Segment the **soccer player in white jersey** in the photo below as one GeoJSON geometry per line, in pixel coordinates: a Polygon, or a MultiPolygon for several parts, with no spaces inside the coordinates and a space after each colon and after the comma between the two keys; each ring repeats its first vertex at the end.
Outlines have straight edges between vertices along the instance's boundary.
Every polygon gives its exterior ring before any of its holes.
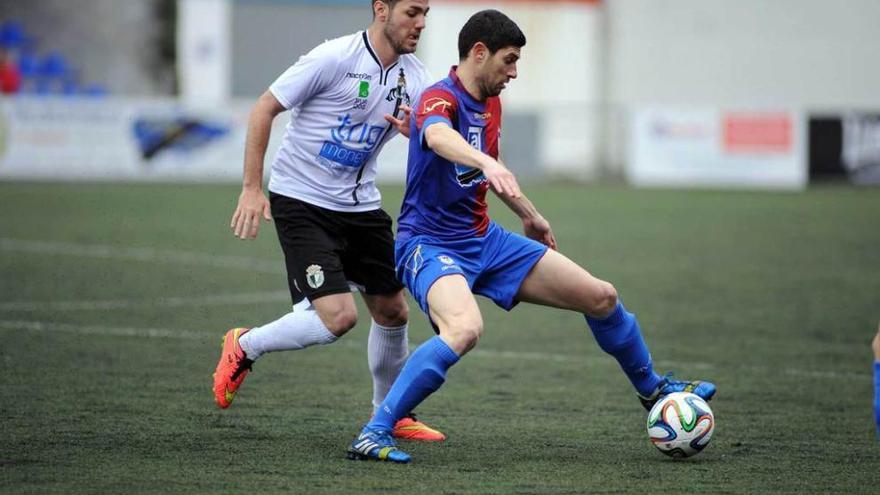
{"type": "MultiPolygon", "coordinates": [[[[257,101],[249,117],[245,156],[243,188],[230,224],[236,237],[250,240],[257,236],[261,218],[274,221],[285,258],[293,311],[272,322],[253,328],[235,328],[225,333],[222,353],[214,377],[214,396],[219,407],[228,408],[254,361],[268,352],[299,349],[334,342],[355,326],[358,316],[349,281],[358,287],[373,319],[368,340],[368,363],[373,376],[373,406],[378,408],[407,358],[408,307],[395,272],[391,218],[380,208],[380,194],[375,184],[377,157],[385,143],[399,132],[409,136],[409,107],[432,79],[414,54],[429,8],[429,0],[372,0],[373,21],[367,30],[322,43],[284,72],[257,101]],[[292,116],[272,166],[269,184],[269,200],[262,190],[263,164],[273,118],[288,109],[292,116]]],[[[395,437],[440,442],[445,436],[419,421],[411,413],[395,424],[395,437]]]]}

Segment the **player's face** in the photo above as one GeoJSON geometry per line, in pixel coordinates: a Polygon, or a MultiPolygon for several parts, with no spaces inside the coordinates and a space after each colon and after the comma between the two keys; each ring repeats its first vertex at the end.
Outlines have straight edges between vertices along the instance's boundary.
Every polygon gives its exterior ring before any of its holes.
{"type": "Polygon", "coordinates": [[[498,50],[495,54],[488,56],[486,60],[482,65],[480,73],[481,82],[480,86],[485,97],[497,96],[503,91],[510,80],[517,78],[517,62],[520,57],[520,48],[516,47],[506,47],[498,50]]]}
{"type": "Polygon", "coordinates": [[[397,54],[406,54],[415,52],[421,32],[425,27],[427,14],[429,10],[429,0],[401,0],[395,4],[389,15],[383,30],[386,37],[397,54]]]}

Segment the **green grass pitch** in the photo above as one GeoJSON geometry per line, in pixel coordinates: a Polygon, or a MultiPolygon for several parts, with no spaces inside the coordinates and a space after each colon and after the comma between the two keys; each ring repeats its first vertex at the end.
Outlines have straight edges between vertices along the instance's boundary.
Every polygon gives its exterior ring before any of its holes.
{"type": "MultiPolygon", "coordinates": [[[[273,226],[264,223],[258,241],[234,240],[227,225],[239,190],[234,186],[64,185],[0,183],[0,492],[5,493],[607,493],[876,493],[880,484],[880,445],[873,428],[870,340],[880,319],[880,194],[876,189],[818,188],[802,193],[720,192],[635,190],[610,186],[535,185],[525,190],[553,225],[562,252],[616,286],[628,307],[638,314],[659,371],[714,380],[720,389],[712,404],[718,424],[711,445],[698,457],[676,462],[660,454],[647,440],[644,412],[614,360],[600,351],[579,315],[524,304],[508,314],[481,300],[487,330],[477,349],[451,370],[446,386],[418,408],[422,418],[449,434],[443,445],[405,444],[415,463],[405,466],[346,461],[344,449],[370,414],[370,379],[366,361],[367,317],[362,305],[359,326],[335,345],[262,358],[228,411],[218,410],[212,401],[211,378],[225,328],[263,324],[290,308],[280,253],[273,226]]],[[[412,301],[411,345],[433,335],[412,301]]],[[[489,210],[503,225],[520,228],[497,200],[489,210]]],[[[385,187],[386,207],[393,216],[400,201],[400,187],[385,187]]]]}

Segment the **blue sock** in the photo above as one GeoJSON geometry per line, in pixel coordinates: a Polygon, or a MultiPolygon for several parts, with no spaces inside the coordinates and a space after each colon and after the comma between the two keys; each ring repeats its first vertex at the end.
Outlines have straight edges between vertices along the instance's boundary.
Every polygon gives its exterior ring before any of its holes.
{"type": "Polygon", "coordinates": [[[418,347],[408,359],[396,380],[372,419],[365,427],[372,429],[390,431],[396,422],[411,411],[445,382],[446,371],[459,360],[459,356],[437,335],[418,347]]]}
{"type": "Polygon", "coordinates": [[[605,318],[595,318],[585,315],[586,320],[591,329],[598,344],[604,351],[616,358],[625,373],[639,393],[644,396],[650,396],[655,390],[662,378],[654,372],[650,354],[641,334],[640,328],[635,315],[626,311],[622,303],[618,303],[613,312],[605,318]]]}
{"type": "Polygon", "coordinates": [[[878,437],[880,437],[880,361],[875,361],[874,366],[874,389],[875,393],[874,398],[874,405],[875,419],[877,430],[878,437]]]}

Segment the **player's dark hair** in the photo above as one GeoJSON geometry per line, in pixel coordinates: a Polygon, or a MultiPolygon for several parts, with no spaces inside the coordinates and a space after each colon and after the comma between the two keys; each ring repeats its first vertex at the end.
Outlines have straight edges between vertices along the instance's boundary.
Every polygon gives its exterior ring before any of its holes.
{"type": "MultiPolygon", "coordinates": [[[[389,9],[389,10],[393,10],[394,6],[401,0],[378,0],[388,5],[389,9]]],[[[373,12],[373,17],[375,17],[375,11],[373,10],[373,6],[376,0],[370,0],[370,5],[373,12]]]]}
{"type": "Polygon", "coordinates": [[[486,45],[492,55],[500,49],[511,46],[522,48],[526,43],[526,38],[516,23],[504,14],[496,10],[489,9],[478,12],[469,19],[459,33],[458,45],[460,60],[467,58],[469,51],[476,43],[481,42],[486,45]]]}

